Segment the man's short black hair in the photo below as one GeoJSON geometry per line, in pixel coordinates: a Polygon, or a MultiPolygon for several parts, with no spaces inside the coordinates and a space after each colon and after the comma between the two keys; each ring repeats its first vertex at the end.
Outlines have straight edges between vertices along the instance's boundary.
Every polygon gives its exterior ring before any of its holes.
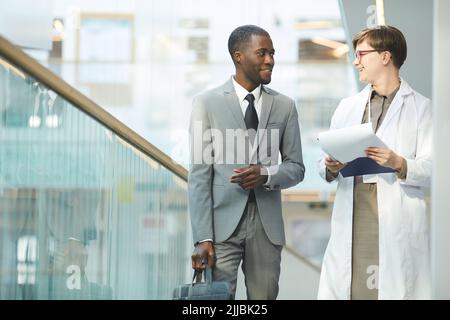
{"type": "Polygon", "coordinates": [[[237,51],[242,49],[245,44],[249,41],[252,35],[266,36],[270,37],[269,33],[265,30],[255,25],[245,25],[237,28],[231,33],[228,42],[228,50],[233,59],[233,53],[237,51]]]}

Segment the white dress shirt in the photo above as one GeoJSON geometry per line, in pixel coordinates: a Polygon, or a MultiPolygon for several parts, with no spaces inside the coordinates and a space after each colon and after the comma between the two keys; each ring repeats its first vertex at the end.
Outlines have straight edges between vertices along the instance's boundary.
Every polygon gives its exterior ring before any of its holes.
{"type": "Polygon", "coordinates": [[[246,97],[249,93],[253,94],[255,98],[254,102],[254,106],[256,110],[258,118],[258,121],[260,118],[262,105],[261,86],[261,84],[257,87],[251,92],[249,92],[238,83],[236,81],[232,76],[232,80],[242,111],[245,118],[245,116],[246,110],[249,104],[249,102],[245,99],[246,97]]]}
{"type": "MultiPolygon", "coordinates": [[[[244,88],[235,80],[234,76],[232,76],[232,80],[235,91],[239,101],[244,118],[245,118],[245,113],[249,103],[245,98],[249,93],[253,94],[255,98],[254,102],[254,106],[256,110],[259,122],[262,106],[262,100],[263,100],[261,92],[262,88],[262,85],[257,86],[252,92],[249,92],[244,88]]],[[[262,186],[268,186],[270,179],[270,173],[269,168],[265,167],[267,169],[268,177],[266,183],[262,186]]]]}

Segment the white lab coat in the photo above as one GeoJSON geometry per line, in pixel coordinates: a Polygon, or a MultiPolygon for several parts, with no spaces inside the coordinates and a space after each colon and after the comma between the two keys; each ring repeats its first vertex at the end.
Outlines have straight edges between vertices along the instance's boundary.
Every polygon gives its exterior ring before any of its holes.
{"type": "MultiPolygon", "coordinates": [[[[429,299],[431,294],[430,285],[429,232],[424,195],[425,188],[429,188],[432,169],[431,151],[432,147],[432,125],[430,100],[416,92],[402,79],[400,88],[391,104],[383,121],[376,134],[395,152],[407,160],[407,176],[405,180],[400,180],[395,173],[385,173],[376,175],[378,198],[379,232],[379,269],[378,277],[379,299],[429,299]]],[[[318,295],[318,299],[350,299],[352,267],[353,177],[344,178],[340,173],[337,179],[337,188],[331,222],[331,233],[323,262],[318,295]]],[[[360,124],[371,88],[368,86],[357,94],[341,101],[332,118],[330,130],[360,124]]],[[[322,158],[319,163],[321,176],[325,179],[325,166],[322,158]]]]}

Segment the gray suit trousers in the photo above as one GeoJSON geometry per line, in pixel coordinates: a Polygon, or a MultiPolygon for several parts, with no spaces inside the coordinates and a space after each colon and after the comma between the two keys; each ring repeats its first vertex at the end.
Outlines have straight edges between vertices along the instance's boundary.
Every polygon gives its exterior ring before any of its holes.
{"type": "Polygon", "coordinates": [[[213,270],[213,279],[219,281],[227,281],[231,283],[233,294],[235,294],[236,288],[238,268],[242,260],[242,270],[244,274],[247,291],[247,298],[250,300],[272,300],[276,299],[279,290],[278,286],[280,271],[281,256],[282,246],[273,244],[267,237],[260,219],[257,206],[255,202],[247,203],[245,211],[236,229],[230,238],[222,242],[214,244],[217,258],[216,264],[213,270]]]}

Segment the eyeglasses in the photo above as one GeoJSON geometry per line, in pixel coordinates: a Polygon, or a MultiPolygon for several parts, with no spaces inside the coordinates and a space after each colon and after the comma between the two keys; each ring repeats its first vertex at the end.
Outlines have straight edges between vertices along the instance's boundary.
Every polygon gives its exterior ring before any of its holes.
{"type": "Polygon", "coordinates": [[[374,50],[359,50],[355,51],[355,56],[358,61],[362,58],[361,57],[369,53],[374,52],[378,52],[381,50],[377,50],[373,49],[374,50]]]}

